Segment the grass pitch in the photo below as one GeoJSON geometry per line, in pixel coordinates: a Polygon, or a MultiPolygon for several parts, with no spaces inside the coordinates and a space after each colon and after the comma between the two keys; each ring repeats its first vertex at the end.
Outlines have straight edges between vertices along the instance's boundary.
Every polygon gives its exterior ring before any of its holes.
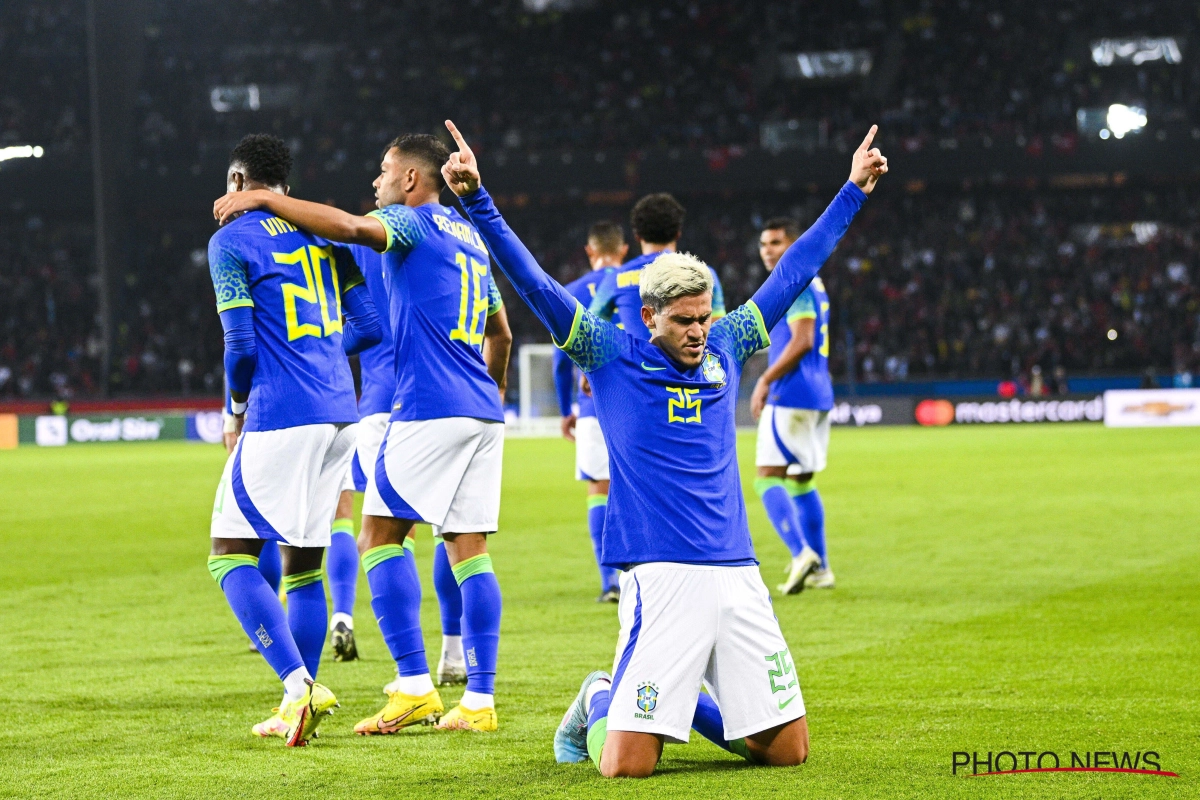
{"type": "MultiPolygon", "coordinates": [[[[688,746],[668,746],[658,775],[644,782],[602,780],[592,765],[557,766],[550,753],[552,732],[586,671],[611,665],[617,630],[615,608],[593,603],[598,587],[585,528],[583,487],[571,480],[572,446],[556,439],[507,442],[502,530],[492,547],[505,602],[497,691],[501,730],[496,736],[421,731],[369,740],[351,735],[352,723],[378,709],[392,667],[370,613],[365,579],[360,581],[357,623],[362,662],[322,664],[321,676],[343,703],[312,747],[295,750],[248,735],[278,700],[279,684],[241,632],[205,567],[211,502],[223,461],[220,447],[189,444],[129,444],[0,453],[0,625],[6,644],[0,677],[6,724],[0,751],[0,797],[636,797],[1195,797],[1200,787],[1200,491],[1200,430],[1114,430],[1083,426],[835,431],[830,468],[820,479],[838,588],[774,600],[801,677],[813,737],[810,762],[794,770],[753,769],[696,736],[688,746]],[[953,751],[1098,751],[1156,751],[1175,778],[1122,774],[951,775],[953,751]]],[[[777,583],[786,557],[751,491],[753,437],[739,440],[752,527],[767,584],[777,583]]],[[[426,586],[423,613],[430,660],[437,659],[440,633],[430,575],[431,541],[422,536],[416,550],[426,586]]]]}

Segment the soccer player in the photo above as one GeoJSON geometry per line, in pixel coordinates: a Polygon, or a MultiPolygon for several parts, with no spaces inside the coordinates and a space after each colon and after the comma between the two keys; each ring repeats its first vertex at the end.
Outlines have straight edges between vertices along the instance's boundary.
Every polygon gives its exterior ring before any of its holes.
{"type": "MultiPolygon", "coordinates": [[[[829,412],[833,406],[832,384],[828,368],[830,303],[821,278],[815,278],[770,333],[769,365],[755,385],[751,398],[751,412],[758,421],[755,488],[774,527],[792,555],[785,582],[777,588],[784,594],[796,594],[808,586],[832,588],[835,582],[826,557],[823,508],[815,486],[814,474],[825,469],[830,432],[829,412]]],[[[785,217],[766,221],[760,235],[760,256],[769,273],[800,234],[798,223],[785,217]]]]}
{"type": "MultiPolygon", "coordinates": [[[[352,463],[354,491],[366,492],[367,475],[362,466],[369,468],[376,463],[378,451],[388,424],[393,398],[396,392],[395,343],[388,320],[382,317],[383,339],[379,344],[360,353],[361,394],[359,400],[359,421],[356,453],[352,463]]],[[[461,627],[462,607],[461,592],[447,557],[444,542],[438,536],[434,550],[433,577],[441,614],[443,641],[437,671],[437,681],[441,686],[466,682],[466,664],[462,643],[461,627]]],[[[384,265],[383,256],[369,247],[353,244],[351,248],[378,309],[387,308],[388,303],[383,274],[384,265]]],[[[493,326],[504,335],[508,332],[507,317],[498,290],[490,282],[488,316],[493,326]]],[[[485,337],[484,346],[489,348],[507,340],[502,336],[485,337]]],[[[414,531],[410,531],[404,545],[413,553],[414,531]]],[[[502,369],[499,390],[503,396],[506,369],[502,369]]],[[[353,646],[352,620],[342,620],[350,625],[349,644],[353,646]]],[[[335,612],[330,624],[337,620],[337,596],[335,592],[335,612]]],[[[335,629],[333,639],[336,653],[339,634],[335,629]]],[[[409,558],[405,565],[415,570],[415,561],[409,558]]],[[[499,356],[485,353],[485,362],[499,356]]],[[[356,549],[353,555],[356,570],[358,561],[356,549]]],[[[348,605],[353,606],[353,596],[351,592],[348,605]]],[[[397,682],[388,685],[396,692],[397,682]]]]}
{"type": "MultiPolygon", "coordinates": [[[[608,454],[596,415],[594,403],[589,393],[581,391],[578,397],[578,414],[572,408],[573,389],[579,385],[577,371],[569,358],[560,350],[554,354],[554,382],[562,416],[562,435],[576,444],[576,479],[587,481],[587,515],[589,531],[601,579],[601,591],[597,602],[618,602],[620,595],[618,571],[601,563],[601,546],[609,486],[608,454]]],[[[566,285],[565,289],[583,305],[591,302],[601,281],[621,264],[628,250],[621,227],[608,221],[600,221],[590,228],[585,249],[592,271],[566,285]]]]}
{"type": "MultiPolygon", "coordinates": [[[[212,551],[207,563],[239,621],[284,684],[285,695],[276,714],[253,728],[255,735],[283,737],[289,746],[306,745],[324,716],[330,714],[337,701],[327,688],[315,682],[328,619],[320,569],[340,488],[353,450],[357,412],[352,378],[345,355],[380,341],[376,310],[348,248],[333,245],[270,214],[256,211],[228,218],[209,243],[209,265],[225,339],[225,366],[238,439],[218,485],[211,523],[212,551]],[[264,539],[281,543],[283,584],[288,596],[288,614],[256,566],[264,539]]],[[[257,191],[285,197],[292,158],[282,140],[270,135],[246,136],[231,153],[227,189],[236,195],[257,191]]]]}
{"type": "Polygon", "coordinates": [[[499,314],[489,318],[490,255],[475,229],[455,209],[438,203],[444,184],[440,169],[449,156],[445,145],[431,135],[407,134],[387,145],[375,186],[378,209],[366,217],[268,192],[230,193],[216,202],[213,213],[220,219],[251,208],[263,208],[306,230],[337,241],[366,245],[383,254],[383,269],[394,347],[394,364],[397,386],[379,456],[368,471],[359,548],[372,592],[372,606],[399,673],[382,710],[354,726],[359,734],[388,734],[414,724],[437,724],[441,728],[496,731],[494,689],[501,611],[500,591],[487,550],[487,537],[498,529],[504,422],[499,385],[503,381],[512,335],[499,325],[499,314]],[[445,713],[426,661],[419,614],[420,586],[403,545],[416,522],[424,520],[444,539],[446,553],[462,595],[462,642],[467,664],[467,688],[458,706],[445,713]]]}
{"type": "MultiPolygon", "coordinates": [[[[686,212],[684,208],[671,194],[659,193],[645,196],[636,203],[631,212],[631,226],[640,246],[642,254],[610,272],[602,281],[588,307],[590,311],[603,319],[612,320],[615,314],[621,328],[640,338],[650,339],[650,333],[641,319],[640,311],[642,304],[639,294],[639,281],[642,270],[664,252],[676,252],[686,212]]],[[[713,320],[717,320],[725,315],[723,291],[716,271],[711,269],[713,285],[713,320]]]]}
{"type": "Polygon", "coordinates": [[[604,564],[622,568],[621,627],[614,676],[599,671],[588,675],[554,736],[558,761],[594,760],[604,776],[649,776],[658,762],[664,741],[686,741],[690,728],[756,764],[797,765],[808,757],[808,737],[804,706],[792,660],[756,565],[738,475],[735,420],[738,381],[744,360],[768,342],[768,334],[816,274],[887,166],[872,144],[874,126],[854,155],[850,179],[821,217],[787,252],[753,299],[719,322],[712,323],[712,272],[693,255],[665,253],[646,268],[640,280],[641,318],[654,337],[644,341],[585,311],[577,300],[546,275],[504,221],[481,184],[476,160],[453,124],[446,121],[459,146],[443,170],[497,262],[558,343],[588,375],[610,452],[611,493],[603,547],[604,564]]]}

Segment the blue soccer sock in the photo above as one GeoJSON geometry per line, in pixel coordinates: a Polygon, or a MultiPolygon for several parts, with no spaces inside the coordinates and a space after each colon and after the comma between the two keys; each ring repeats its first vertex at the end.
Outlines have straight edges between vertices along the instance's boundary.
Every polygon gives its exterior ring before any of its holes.
{"type": "Polygon", "coordinates": [[[352,519],[335,519],[332,528],[331,540],[326,557],[326,565],[335,614],[345,614],[352,617],[356,598],[358,566],[359,561],[352,519]]]}
{"type": "Polygon", "coordinates": [[[753,762],[743,738],[730,741],[724,738],[723,720],[715,700],[709,695],[702,692],[699,696],[691,728],[721,748],[741,756],[747,760],[753,762]]]}
{"type": "Polygon", "coordinates": [[[395,661],[401,677],[429,674],[420,622],[421,588],[415,572],[405,561],[414,557],[405,549],[410,540],[406,540],[406,545],[388,544],[368,549],[362,556],[362,564],[367,576],[372,595],[371,605],[388,649],[395,661]]]}
{"type": "Polygon", "coordinates": [[[282,582],[287,595],[287,620],[294,642],[311,677],[316,679],[322,651],[325,642],[328,613],[321,569],[314,570],[284,576],[282,582]]]}
{"type": "Polygon", "coordinates": [[[443,636],[462,636],[461,624],[463,605],[461,590],[449,562],[444,542],[439,537],[435,549],[433,563],[433,580],[439,604],[443,636]]]}
{"type": "Polygon", "coordinates": [[[827,558],[825,534],[825,517],[823,505],[813,479],[803,483],[789,478],[788,490],[798,511],[804,540],[817,554],[821,559],[822,567],[828,569],[829,563],[827,558]]]}
{"type": "Polygon", "coordinates": [[[258,560],[258,569],[274,593],[278,595],[281,582],[282,570],[281,556],[276,540],[267,540],[263,544],[258,560]]]}
{"type": "Polygon", "coordinates": [[[611,682],[605,681],[605,686],[594,692],[588,704],[587,737],[587,745],[588,755],[597,768],[600,768],[603,747],[607,736],[607,717],[610,705],[611,693],[611,682]]]}
{"type": "Polygon", "coordinates": [[[805,544],[805,540],[797,507],[793,503],[783,478],[773,477],[760,477],[755,480],[754,487],[761,499],[768,516],[779,536],[794,558],[799,555],[805,544]]]}
{"type": "Polygon", "coordinates": [[[602,566],[602,545],[606,510],[608,498],[608,494],[594,494],[587,497],[589,531],[596,561],[600,572],[602,593],[618,587],[618,569],[602,566]]]}
{"type": "Polygon", "coordinates": [[[258,569],[258,559],[248,555],[213,556],[208,557],[209,571],[223,591],[231,608],[246,633],[282,681],[297,670],[305,669],[300,653],[290,631],[284,610],[278,598],[258,569]]]}
{"type": "Polygon", "coordinates": [[[461,561],[453,567],[454,575],[460,586],[464,611],[462,620],[463,644],[467,667],[467,692],[491,697],[494,691],[502,606],[500,588],[494,573],[490,554],[484,553],[461,561]]]}

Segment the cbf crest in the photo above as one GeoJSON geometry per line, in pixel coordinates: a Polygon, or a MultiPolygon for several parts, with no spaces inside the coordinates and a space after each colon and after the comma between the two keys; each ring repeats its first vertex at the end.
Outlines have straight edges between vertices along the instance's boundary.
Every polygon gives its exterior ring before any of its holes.
{"type": "Polygon", "coordinates": [[[702,373],[705,381],[720,387],[726,382],[726,373],[721,363],[720,357],[713,353],[706,353],[702,363],[702,373]]]}
{"type": "Polygon", "coordinates": [[[641,713],[635,713],[634,717],[645,719],[653,719],[653,711],[656,709],[659,692],[658,687],[652,683],[647,682],[639,685],[636,697],[636,704],[641,713]]]}

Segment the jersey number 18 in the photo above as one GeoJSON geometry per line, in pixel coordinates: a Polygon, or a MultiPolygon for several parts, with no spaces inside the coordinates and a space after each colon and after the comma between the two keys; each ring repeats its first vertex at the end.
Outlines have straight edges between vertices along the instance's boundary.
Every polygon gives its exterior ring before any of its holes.
{"type": "Polygon", "coordinates": [[[456,254],[455,261],[461,271],[460,301],[457,325],[450,333],[450,340],[461,341],[471,346],[483,344],[483,320],[488,308],[487,285],[488,265],[471,258],[468,265],[468,256],[461,252],[456,254]]]}

